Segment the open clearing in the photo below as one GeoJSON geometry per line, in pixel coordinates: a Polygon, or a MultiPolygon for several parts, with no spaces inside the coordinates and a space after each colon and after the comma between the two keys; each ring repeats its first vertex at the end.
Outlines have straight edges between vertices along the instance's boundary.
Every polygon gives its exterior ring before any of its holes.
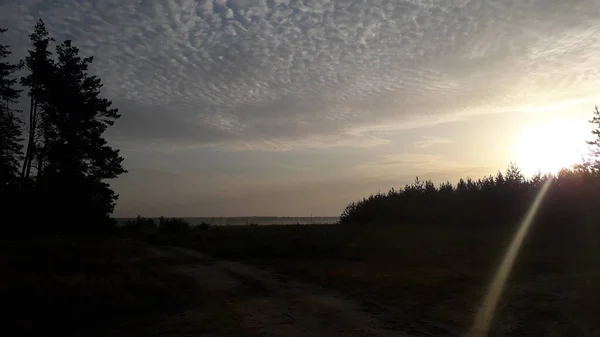
{"type": "Polygon", "coordinates": [[[408,326],[401,326],[392,309],[371,300],[361,300],[351,299],[338,292],[288,278],[276,273],[242,263],[214,259],[189,249],[172,247],[167,249],[151,247],[152,251],[159,256],[188,261],[179,267],[182,272],[194,277],[203,288],[217,293],[227,300],[229,308],[242,318],[242,325],[254,334],[261,336],[380,336],[384,337],[433,336],[443,337],[456,335],[430,322],[422,322],[418,325],[408,326]]]}
{"type": "MultiPolygon", "coordinates": [[[[66,336],[201,336],[205,337],[310,336],[377,336],[432,337],[465,336],[512,233],[511,228],[455,227],[394,227],[348,228],[337,226],[297,226],[243,227],[192,230],[178,236],[149,238],[150,245],[136,240],[76,241],[57,239],[4,241],[0,248],[0,292],[8,330],[24,336],[58,332],[66,336]]],[[[572,227],[553,229],[539,226],[528,237],[510,276],[492,324],[490,336],[600,336],[600,238],[598,226],[572,227]]]]}
{"type": "MultiPolygon", "coordinates": [[[[464,336],[471,326],[476,312],[514,231],[514,227],[422,226],[347,228],[337,226],[273,226],[217,228],[167,240],[161,244],[185,246],[215,258],[201,258],[203,268],[218,266],[218,270],[226,270],[230,281],[245,279],[246,293],[256,301],[268,300],[284,307],[289,319],[290,335],[303,323],[317,330],[320,324],[332,328],[331,319],[301,323],[298,318],[307,316],[303,308],[315,298],[326,299],[312,305],[310,312],[326,312],[318,317],[336,317],[340,331],[364,328],[370,334],[421,336],[464,336]]],[[[600,232],[597,226],[567,226],[556,228],[539,226],[534,228],[526,240],[508,280],[491,327],[490,336],[599,336],[600,298],[600,232]]]]}

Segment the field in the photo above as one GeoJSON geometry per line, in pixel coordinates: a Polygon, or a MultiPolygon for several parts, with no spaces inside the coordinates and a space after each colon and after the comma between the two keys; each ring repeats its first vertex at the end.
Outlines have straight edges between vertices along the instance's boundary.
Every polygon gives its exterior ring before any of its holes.
{"type": "Polygon", "coordinates": [[[155,256],[147,252],[145,245],[127,240],[77,241],[54,239],[5,240],[0,247],[0,291],[4,331],[10,331],[11,336],[59,335],[64,336],[167,336],[202,335],[219,332],[231,336],[246,336],[237,327],[238,318],[228,310],[223,299],[198,287],[194,279],[177,271],[177,267],[185,262],[155,256]]]}
{"type": "MultiPolygon", "coordinates": [[[[96,240],[37,239],[4,241],[0,249],[0,292],[7,331],[18,331],[12,335],[60,334],[67,336],[271,336],[464,336],[472,323],[476,312],[516,228],[509,226],[392,226],[350,227],[337,225],[239,226],[185,228],[171,225],[167,231],[144,235],[149,243],[126,239],[96,240]]],[[[526,240],[507,284],[489,336],[596,336],[600,335],[600,247],[600,228],[593,226],[548,227],[536,225],[526,240]]]]}
{"type": "MultiPolygon", "coordinates": [[[[422,226],[346,227],[331,225],[314,226],[264,226],[220,227],[196,231],[183,237],[160,238],[157,243],[186,246],[218,258],[243,261],[282,273],[297,279],[322,285],[358,299],[372,299],[392,308],[395,313],[394,319],[388,322],[390,329],[398,328],[410,333],[406,327],[431,326],[441,330],[438,335],[463,335],[468,329],[507,246],[516,230],[516,226],[422,226]]],[[[567,225],[553,228],[535,225],[526,240],[509,279],[491,330],[491,335],[556,336],[600,336],[600,301],[600,231],[598,227],[567,225]]],[[[418,336],[423,331],[413,331],[418,336]]]]}

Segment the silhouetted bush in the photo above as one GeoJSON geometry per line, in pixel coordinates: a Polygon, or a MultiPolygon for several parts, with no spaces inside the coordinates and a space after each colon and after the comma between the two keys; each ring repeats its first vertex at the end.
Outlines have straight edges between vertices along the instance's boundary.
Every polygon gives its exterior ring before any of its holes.
{"type": "Polygon", "coordinates": [[[207,230],[211,228],[211,225],[209,223],[203,222],[201,224],[195,227],[196,228],[198,228],[200,230],[207,230]]]}
{"type": "Polygon", "coordinates": [[[160,217],[158,227],[158,234],[161,235],[174,236],[188,234],[191,229],[190,224],[183,219],[179,218],[168,218],[160,217]]]}
{"type": "Polygon", "coordinates": [[[139,215],[134,219],[127,220],[121,229],[125,236],[130,237],[145,238],[151,235],[156,234],[158,227],[154,220],[142,217],[139,215]]]}
{"type": "Polygon", "coordinates": [[[438,222],[472,224],[493,224],[513,222],[521,220],[546,182],[551,179],[549,189],[537,214],[538,221],[548,222],[581,221],[600,221],[600,215],[593,210],[600,198],[600,171],[584,167],[562,170],[556,175],[535,175],[529,179],[525,178],[516,165],[511,164],[505,174],[499,172],[495,177],[491,176],[476,180],[461,178],[456,186],[446,182],[437,187],[430,181],[422,181],[417,178],[415,182],[407,185],[401,190],[391,189],[387,194],[379,193],[349,204],[341,214],[340,223],[344,225],[360,225],[417,223],[424,224],[438,222]]]}

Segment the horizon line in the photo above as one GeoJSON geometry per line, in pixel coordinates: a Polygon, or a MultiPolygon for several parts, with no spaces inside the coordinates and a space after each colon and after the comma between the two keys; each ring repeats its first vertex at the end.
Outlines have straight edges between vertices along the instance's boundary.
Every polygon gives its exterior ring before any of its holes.
{"type": "Polygon", "coordinates": [[[339,215],[333,216],[312,215],[306,216],[256,216],[258,215],[250,216],[163,216],[147,216],[137,215],[135,216],[113,216],[113,218],[118,219],[131,218],[135,218],[138,216],[145,218],[158,218],[162,217],[167,218],[339,218],[339,215]]]}

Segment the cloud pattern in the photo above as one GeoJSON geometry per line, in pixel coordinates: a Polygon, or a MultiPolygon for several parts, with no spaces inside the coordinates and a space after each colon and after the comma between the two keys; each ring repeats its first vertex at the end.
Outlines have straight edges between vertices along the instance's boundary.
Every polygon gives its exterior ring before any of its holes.
{"type": "Polygon", "coordinates": [[[419,140],[415,142],[414,146],[417,148],[421,149],[425,149],[433,147],[437,145],[446,144],[452,143],[452,140],[445,138],[433,136],[422,136],[419,140]]]}
{"type": "Polygon", "coordinates": [[[73,39],[85,55],[95,55],[94,69],[104,79],[106,94],[121,108],[123,118],[113,131],[113,138],[130,146],[172,149],[204,146],[233,150],[287,150],[300,148],[376,146],[388,143],[385,133],[432,124],[476,114],[531,109],[592,96],[600,81],[600,53],[592,47],[600,44],[600,3],[596,0],[133,0],[74,1],[70,0],[7,0],[0,3],[0,19],[17,47],[26,48],[28,35],[39,16],[45,20],[50,31],[59,39],[73,39]]]}

